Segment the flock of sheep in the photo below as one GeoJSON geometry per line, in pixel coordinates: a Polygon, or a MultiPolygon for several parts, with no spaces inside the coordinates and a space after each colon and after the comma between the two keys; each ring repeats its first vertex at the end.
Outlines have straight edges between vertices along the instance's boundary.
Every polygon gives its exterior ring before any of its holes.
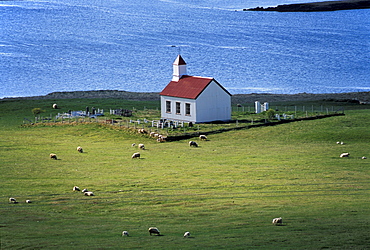
{"type": "MultiPolygon", "coordinates": [[[[158,236],[161,236],[161,234],[159,230],[157,229],[159,228],[153,227],[149,227],[148,231],[150,235],[153,235],[154,234],[158,236]]],[[[185,238],[191,237],[190,236],[190,232],[185,232],[183,236],[185,238]]],[[[123,231],[122,234],[122,236],[130,236],[128,231],[123,231]]]]}
{"type": "MultiPolygon", "coordinates": [[[[160,236],[161,234],[158,228],[156,227],[149,227],[148,231],[150,235],[155,235],[160,236]]],[[[277,217],[279,218],[275,218],[272,220],[272,224],[275,225],[279,226],[283,225],[282,218],[283,217],[277,217]]],[[[189,233],[188,231],[184,233],[183,237],[186,238],[190,237],[190,231],[189,233]]],[[[129,232],[127,231],[123,231],[122,234],[122,236],[129,236],[129,232]]]]}
{"type": "MultiPolygon", "coordinates": [[[[160,236],[161,234],[158,228],[156,227],[149,227],[148,231],[150,235],[155,235],[160,236]]],[[[275,218],[272,220],[272,224],[281,226],[282,224],[283,226],[282,217],[277,217],[279,218],[275,218]]],[[[184,233],[183,237],[186,238],[190,237],[190,231],[189,233],[188,231],[184,233]]],[[[122,236],[130,236],[128,231],[123,231],[122,234],[122,236]]]]}
{"type": "MultiPolygon", "coordinates": [[[[18,203],[16,199],[12,197],[9,198],[9,203],[17,204],[18,203]]],[[[25,200],[25,203],[32,203],[31,200],[27,200],[29,199],[25,200]]]]}
{"type": "MultiPolygon", "coordinates": [[[[341,153],[339,157],[342,158],[351,156],[350,155],[350,153],[346,152],[345,153],[341,153]]],[[[336,144],[344,145],[344,142],[342,141],[337,141],[336,144]]],[[[366,156],[362,156],[361,159],[367,159],[367,157],[366,156]]]]}
{"type": "MultiPolygon", "coordinates": [[[[86,188],[82,190],[77,186],[75,186],[71,189],[74,191],[80,191],[86,196],[94,196],[93,192],[87,190],[86,188]]],[[[148,231],[150,235],[155,235],[160,236],[161,234],[157,227],[149,227],[148,231]]],[[[159,135],[152,132],[150,135],[152,137],[157,137],[159,142],[165,141],[165,137],[159,135]]],[[[277,225],[282,225],[282,219],[280,216],[279,218],[275,218],[272,220],[272,224],[277,225]]],[[[198,143],[194,141],[190,141],[188,142],[190,147],[198,147],[198,143]]],[[[137,152],[132,155],[133,160],[135,158],[140,158],[140,154],[141,153],[137,152]]],[[[15,198],[11,197],[10,199],[9,197],[9,203],[14,203],[12,204],[18,203],[15,198]]],[[[145,150],[145,145],[141,143],[139,144],[138,145],[138,149],[145,150]]],[[[56,154],[52,153],[51,152],[50,157],[50,158],[56,160],[58,159],[56,154]]],[[[183,237],[186,238],[190,237],[190,231],[189,233],[188,231],[184,233],[183,237]]],[[[207,140],[207,139],[206,135],[200,135],[199,138],[201,140],[207,140]]],[[[78,145],[77,150],[79,153],[83,153],[83,148],[79,146],[78,145]]],[[[122,236],[129,236],[129,232],[125,230],[125,231],[122,232],[122,236]]],[[[139,133],[146,133],[144,129],[139,129],[139,133]]],[[[25,201],[27,203],[31,203],[30,199],[25,201]]],[[[349,155],[347,152],[348,156],[342,156],[342,155],[339,157],[348,157],[349,155]]],[[[132,147],[136,146],[135,142],[134,144],[133,142],[132,147]]]]}

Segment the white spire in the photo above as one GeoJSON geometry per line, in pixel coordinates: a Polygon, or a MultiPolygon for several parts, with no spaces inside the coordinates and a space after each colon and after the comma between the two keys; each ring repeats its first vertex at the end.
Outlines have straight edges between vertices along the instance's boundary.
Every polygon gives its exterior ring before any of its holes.
{"type": "Polygon", "coordinates": [[[183,75],[187,75],[187,73],[186,64],[184,60],[181,56],[182,55],[178,55],[176,59],[173,64],[173,76],[172,81],[179,81],[179,80],[183,75]]]}

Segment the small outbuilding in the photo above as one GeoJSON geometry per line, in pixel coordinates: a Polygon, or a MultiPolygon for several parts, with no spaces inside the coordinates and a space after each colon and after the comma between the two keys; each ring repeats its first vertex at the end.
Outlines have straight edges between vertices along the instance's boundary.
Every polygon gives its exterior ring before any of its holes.
{"type": "Polygon", "coordinates": [[[231,120],[231,94],[218,82],[213,78],[208,77],[192,76],[187,75],[186,64],[181,55],[178,55],[173,64],[173,77],[171,82],[164,88],[160,94],[161,100],[161,115],[162,119],[182,121],[195,123],[199,123],[217,121],[227,121],[231,120]]]}

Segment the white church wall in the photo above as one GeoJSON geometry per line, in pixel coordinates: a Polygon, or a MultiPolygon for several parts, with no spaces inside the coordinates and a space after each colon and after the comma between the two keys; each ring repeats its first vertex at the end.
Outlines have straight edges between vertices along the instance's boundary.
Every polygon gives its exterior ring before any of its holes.
{"type": "Polygon", "coordinates": [[[227,121],[231,119],[231,96],[222,89],[216,82],[212,81],[207,87],[200,95],[197,99],[196,114],[197,112],[197,122],[205,122],[221,120],[222,121],[227,121]]]}

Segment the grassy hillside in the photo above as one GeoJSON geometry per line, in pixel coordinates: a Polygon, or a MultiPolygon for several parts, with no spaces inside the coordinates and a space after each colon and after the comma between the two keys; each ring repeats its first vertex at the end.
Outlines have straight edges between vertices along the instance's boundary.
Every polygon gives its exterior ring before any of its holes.
{"type": "MultiPolygon", "coordinates": [[[[190,148],[186,141],[158,143],[146,137],[95,124],[85,124],[58,126],[21,126],[24,117],[32,117],[31,108],[40,108],[53,115],[58,111],[50,109],[54,100],[10,100],[0,102],[0,182],[0,211],[1,249],[14,249],[57,248],[62,249],[147,249],[151,248],[172,249],[315,249],[323,248],[340,249],[366,249],[370,244],[369,227],[370,163],[370,109],[347,110],[346,115],[322,119],[233,131],[212,135],[205,142],[193,137],[199,144],[199,148],[190,148]],[[74,185],[94,191],[95,196],[89,197],[71,190],[74,185]],[[164,236],[149,236],[147,229],[151,226],[157,226],[164,236]],[[272,226],[272,218],[283,217],[283,226],[272,226]],[[145,143],[146,151],[131,146],[132,143],[145,143]],[[141,159],[130,159],[133,152],[141,152],[141,159]],[[350,152],[350,158],[338,158],[342,152],[350,152]],[[8,197],[15,197],[19,204],[9,204],[8,197]],[[82,146],[86,152],[81,154],[76,151],[76,146],[82,146]],[[130,237],[121,237],[122,230],[130,231],[130,237]],[[58,160],[49,159],[49,153],[57,153],[58,160]],[[192,234],[190,238],[181,237],[186,230],[192,234]],[[335,143],[343,140],[344,146],[335,143]],[[33,203],[24,203],[29,198],[33,203]]],[[[158,102],[138,102],[115,99],[57,100],[59,106],[71,109],[83,109],[86,105],[106,109],[112,106],[142,109],[146,107],[156,109],[158,102]]]]}

